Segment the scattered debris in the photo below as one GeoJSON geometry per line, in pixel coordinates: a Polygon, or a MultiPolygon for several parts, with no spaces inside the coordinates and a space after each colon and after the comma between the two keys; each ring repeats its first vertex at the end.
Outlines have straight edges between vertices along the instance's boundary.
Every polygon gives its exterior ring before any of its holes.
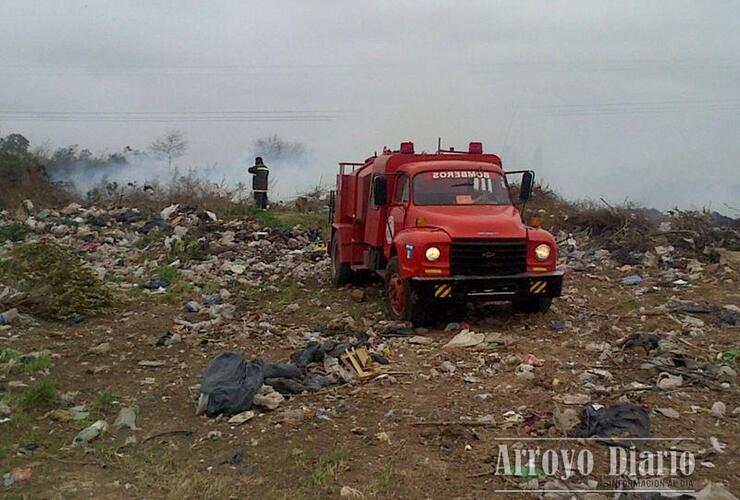
{"type": "Polygon", "coordinates": [[[725,416],[726,410],[726,404],[720,401],[716,401],[712,406],[710,410],[710,415],[716,417],[720,418],[725,416]]]}
{"type": "Polygon", "coordinates": [[[103,420],[99,420],[88,427],[79,432],[73,441],[73,446],[78,446],[85,445],[96,439],[108,429],[108,424],[103,420]]]}
{"type": "Polygon", "coordinates": [[[680,413],[677,411],[671,408],[664,408],[656,407],[655,410],[656,412],[661,414],[667,418],[676,419],[680,418],[680,413]]]}
{"type": "Polygon", "coordinates": [[[136,419],[138,415],[139,411],[139,406],[129,406],[121,409],[117,417],[114,422],[113,427],[117,429],[126,428],[133,430],[140,430],[136,425],[136,419]]]}
{"type": "Polygon", "coordinates": [[[453,337],[443,348],[446,349],[458,348],[473,347],[482,343],[485,339],[485,334],[481,333],[476,333],[469,330],[465,329],[453,337]]]}
{"type": "Polygon", "coordinates": [[[240,425],[252,419],[255,415],[255,411],[248,410],[234,415],[228,419],[228,423],[240,425]]]}
{"type": "Polygon", "coordinates": [[[622,279],[622,281],[621,281],[623,285],[632,286],[640,284],[643,280],[642,276],[636,275],[631,275],[622,279]]]}
{"type": "Polygon", "coordinates": [[[657,386],[661,389],[666,390],[670,390],[680,388],[683,384],[684,381],[682,375],[675,376],[665,372],[663,372],[658,375],[657,386]]]}

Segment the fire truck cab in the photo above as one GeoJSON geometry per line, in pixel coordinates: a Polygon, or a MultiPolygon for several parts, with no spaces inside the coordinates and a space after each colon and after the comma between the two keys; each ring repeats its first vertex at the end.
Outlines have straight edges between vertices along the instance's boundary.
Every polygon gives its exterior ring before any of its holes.
{"type": "MultiPolygon", "coordinates": [[[[359,163],[340,163],[336,191],[332,193],[330,207],[332,234],[329,246],[332,280],[338,287],[358,281],[363,275],[376,274],[383,278],[389,314],[393,319],[408,320],[418,325],[428,323],[432,312],[447,305],[486,301],[511,301],[515,309],[526,312],[544,312],[561,292],[563,273],[556,269],[557,247],[553,236],[547,231],[524,224],[519,210],[512,200],[510,187],[498,155],[484,153],[481,142],[471,142],[467,151],[439,150],[434,154],[415,154],[413,142],[403,142],[395,152],[387,149],[359,163]]],[[[508,172],[522,175],[518,200],[524,204],[532,192],[535,174],[531,171],[508,172]]]]}

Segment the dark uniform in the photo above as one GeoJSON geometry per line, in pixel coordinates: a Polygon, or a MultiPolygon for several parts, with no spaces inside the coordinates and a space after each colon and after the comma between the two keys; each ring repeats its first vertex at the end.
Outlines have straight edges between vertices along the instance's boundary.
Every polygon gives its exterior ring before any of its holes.
{"type": "Polygon", "coordinates": [[[253,181],[252,188],[256,204],[258,208],[265,209],[267,208],[267,200],[268,180],[269,170],[260,156],[255,159],[255,165],[249,168],[248,172],[253,175],[253,181]]]}

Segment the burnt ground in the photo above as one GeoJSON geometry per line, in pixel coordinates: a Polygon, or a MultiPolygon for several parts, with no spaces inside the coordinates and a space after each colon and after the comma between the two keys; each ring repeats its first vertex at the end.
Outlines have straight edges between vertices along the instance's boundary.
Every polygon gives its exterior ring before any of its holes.
{"type": "MultiPolygon", "coordinates": [[[[736,361],[720,362],[717,356],[738,346],[738,329],[719,322],[718,309],[726,304],[740,304],[737,273],[728,267],[710,263],[685,286],[649,279],[636,286],[621,285],[621,278],[635,272],[604,260],[581,271],[568,268],[563,295],[547,314],[516,315],[505,305],[470,310],[465,318],[449,317],[422,334],[433,339],[432,345],[412,345],[406,337],[370,337],[373,345],[383,344],[390,362],[384,375],[365,383],[355,382],[287,398],[276,411],[265,411],[242,425],[195,415],[198,387],[209,361],[221,351],[235,350],[247,357],[286,362],[291,352],[304,346],[312,331],[323,330],[323,338],[342,338],[353,332],[380,332],[384,315],[380,284],[369,284],[363,302],[353,301],[349,289],[332,289],[324,265],[317,267],[315,280],[302,287],[285,283],[265,293],[232,287],[237,318],[228,326],[198,332],[177,329],[176,319],[193,319],[181,306],[193,293],[185,291],[176,299],[134,294],[118,312],[74,325],[28,319],[0,331],[2,346],[25,352],[50,350],[52,363],[37,370],[5,371],[0,380],[11,402],[40,380],[51,380],[67,402],[52,402],[49,407],[13,408],[13,421],[0,424],[0,471],[31,469],[31,477],[1,491],[8,498],[322,498],[354,495],[370,498],[485,498],[500,495],[518,499],[542,494],[493,492],[499,489],[520,490],[527,481],[521,477],[492,474],[500,445],[505,438],[564,437],[564,432],[553,424],[553,412],[571,408],[579,412],[584,404],[566,405],[562,396],[585,393],[592,402],[607,406],[627,401],[647,409],[651,420],[650,437],[687,437],[695,440],[667,443],[697,454],[691,487],[699,490],[708,481],[723,482],[731,492],[740,491],[737,378],[716,371],[723,364],[737,370],[736,361]],[[70,446],[79,429],[101,418],[112,424],[121,407],[138,405],[137,431],[111,429],[85,447],[70,446]],[[445,322],[467,320],[472,331],[489,334],[486,341],[474,348],[442,349],[457,331],[444,331],[445,322]],[[665,370],[684,374],[682,387],[666,390],[655,387],[660,369],[643,365],[656,359],[669,360],[665,370]],[[638,332],[657,334],[662,342],[658,350],[619,346],[618,341],[638,332]],[[91,415],[81,422],[56,420],[51,410],[85,403],[91,415]],[[529,352],[545,361],[531,379],[516,376],[515,369],[529,352]],[[181,333],[182,341],[157,347],[153,340],[174,330],[181,333]],[[709,312],[688,313],[672,310],[678,300],[690,302],[709,312]],[[719,400],[727,406],[724,416],[710,416],[710,407],[719,400]],[[110,351],[98,355],[88,351],[103,342],[110,343],[110,351]],[[355,325],[336,326],[336,317],[353,316],[355,325]],[[679,418],[664,417],[656,408],[676,409],[679,418]],[[712,449],[710,437],[727,445],[722,451],[712,449]],[[165,362],[159,367],[139,366],[141,360],[165,362]],[[454,374],[439,366],[447,360],[455,366],[454,374]],[[284,308],[296,302],[298,311],[284,308]],[[334,319],[334,330],[324,328],[334,319]]],[[[564,441],[547,446],[589,448],[597,460],[590,477],[573,476],[556,487],[609,489],[603,443],[564,441]]],[[[529,488],[554,488],[551,476],[528,484],[529,488]]]]}

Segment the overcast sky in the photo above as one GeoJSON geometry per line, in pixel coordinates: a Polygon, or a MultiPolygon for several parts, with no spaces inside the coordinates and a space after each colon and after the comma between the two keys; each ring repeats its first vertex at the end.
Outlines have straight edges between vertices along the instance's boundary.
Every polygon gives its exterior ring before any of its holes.
{"type": "Polygon", "coordinates": [[[182,167],[212,165],[248,166],[251,141],[272,133],[307,145],[311,171],[302,177],[274,172],[283,193],[320,178],[332,179],[337,161],[362,159],[385,146],[412,139],[419,149],[433,150],[440,135],[444,144],[463,147],[471,140],[483,140],[486,150],[501,154],[506,168],[536,168],[538,177],[568,197],[635,201],[659,208],[740,205],[740,1],[600,1],[310,1],[117,1],[0,0],[0,133],[21,132],[35,144],[46,142],[53,147],[76,143],[96,151],[117,151],[128,145],[142,149],[167,129],[182,129],[190,142],[189,154],[178,162],[182,167]]]}

